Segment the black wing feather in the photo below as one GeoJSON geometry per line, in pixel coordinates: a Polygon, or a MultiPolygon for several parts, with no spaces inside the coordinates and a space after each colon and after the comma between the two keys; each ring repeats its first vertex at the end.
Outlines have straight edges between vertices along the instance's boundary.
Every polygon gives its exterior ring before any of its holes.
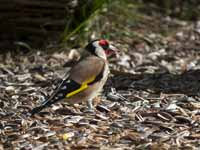
{"type": "MultiPolygon", "coordinates": [[[[65,98],[67,94],[72,92],[80,88],[81,86],[82,85],[78,83],[73,80],[72,80],[68,78],[68,79],[63,80],[61,84],[58,87],[54,93],[49,99],[45,101],[39,106],[31,110],[33,111],[29,112],[31,113],[31,116],[37,113],[38,113],[45,108],[65,98]]],[[[103,77],[103,71],[105,69],[102,69],[102,71],[96,76],[95,80],[87,84],[91,85],[95,83],[100,81],[103,77]]]]}
{"type": "Polygon", "coordinates": [[[80,84],[70,79],[65,79],[67,80],[63,80],[61,84],[58,87],[54,93],[49,99],[45,101],[39,106],[31,110],[30,115],[31,113],[31,116],[37,113],[38,113],[45,108],[65,98],[67,94],[72,92],[80,88],[81,86],[80,84]]]}

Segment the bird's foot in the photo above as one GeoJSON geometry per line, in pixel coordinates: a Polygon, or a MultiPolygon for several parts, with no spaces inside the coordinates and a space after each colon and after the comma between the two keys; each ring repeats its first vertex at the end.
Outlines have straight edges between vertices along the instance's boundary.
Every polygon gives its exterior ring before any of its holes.
{"type": "Polygon", "coordinates": [[[94,109],[86,108],[88,109],[84,110],[84,113],[93,114],[95,113],[94,109]]]}
{"type": "Polygon", "coordinates": [[[90,98],[87,102],[87,104],[88,108],[83,112],[93,114],[95,113],[93,106],[92,101],[90,98]]]}

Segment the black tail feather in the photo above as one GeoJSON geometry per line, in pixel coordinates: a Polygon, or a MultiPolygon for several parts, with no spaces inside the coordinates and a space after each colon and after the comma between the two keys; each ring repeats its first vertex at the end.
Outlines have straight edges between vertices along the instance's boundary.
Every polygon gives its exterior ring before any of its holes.
{"type": "Polygon", "coordinates": [[[44,101],[41,105],[35,108],[30,111],[30,115],[32,116],[37,113],[38,113],[45,108],[65,98],[67,94],[72,92],[80,88],[81,86],[80,84],[74,81],[67,78],[68,79],[63,80],[60,85],[59,85],[57,89],[48,100],[44,101]]]}
{"type": "Polygon", "coordinates": [[[35,114],[40,112],[41,111],[45,108],[51,105],[52,104],[54,104],[49,100],[46,101],[41,105],[32,109],[30,112],[31,116],[35,115],[35,114]]]}

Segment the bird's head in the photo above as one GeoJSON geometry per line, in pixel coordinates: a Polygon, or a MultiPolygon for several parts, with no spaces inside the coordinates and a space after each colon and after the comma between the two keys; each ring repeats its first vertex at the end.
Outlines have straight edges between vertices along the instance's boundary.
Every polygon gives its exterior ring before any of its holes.
{"type": "Polygon", "coordinates": [[[119,50],[110,44],[109,43],[107,40],[103,39],[97,39],[99,40],[94,40],[89,43],[86,47],[86,50],[90,52],[91,54],[95,55],[104,59],[108,59],[106,58],[114,55],[118,52],[118,51],[119,50]]]}

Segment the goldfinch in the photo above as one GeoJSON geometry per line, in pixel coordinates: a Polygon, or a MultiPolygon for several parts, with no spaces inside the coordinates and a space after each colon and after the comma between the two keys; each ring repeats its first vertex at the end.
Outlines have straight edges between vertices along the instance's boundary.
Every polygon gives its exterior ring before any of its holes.
{"type": "Polygon", "coordinates": [[[117,52],[117,49],[113,46],[106,40],[103,39],[91,41],[85,48],[87,55],[74,65],[60,85],[59,85],[57,89],[48,100],[44,101],[40,106],[35,108],[31,111],[31,115],[35,115],[34,114],[39,112],[43,109],[57,102],[62,100],[66,100],[67,102],[72,104],[77,103],[84,102],[84,101],[88,102],[88,106],[89,110],[93,110],[92,100],[95,98],[102,89],[108,77],[109,72],[109,68],[107,58],[117,52]]]}

